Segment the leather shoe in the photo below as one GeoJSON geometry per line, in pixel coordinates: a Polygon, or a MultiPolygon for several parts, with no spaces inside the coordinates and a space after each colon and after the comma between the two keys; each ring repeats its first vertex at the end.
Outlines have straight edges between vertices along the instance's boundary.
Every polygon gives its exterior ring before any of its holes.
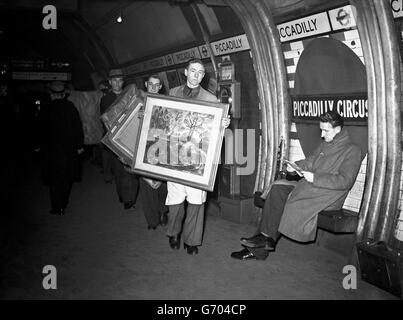
{"type": "Polygon", "coordinates": [[[258,234],[253,236],[249,238],[241,238],[240,240],[241,244],[247,247],[254,248],[264,248],[269,251],[274,251],[276,245],[275,240],[260,233],[258,234]]]}
{"type": "Polygon", "coordinates": [[[174,249],[179,249],[180,247],[180,235],[175,235],[177,236],[169,236],[169,243],[171,248],[174,249]]]}
{"type": "Polygon", "coordinates": [[[188,254],[194,255],[192,254],[198,254],[198,250],[197,246],[193,246],[187,245],[185,242],[184,245],[184,249],[186,249],[188,254]]]}
{"type": "Polygon", "coordinates": [[[166,226],[168,221],[168,217],[167,212],[164,212],[160,214],[160,225],[162,226],[166,226]]]}
{"type": "Polygon", "coordinates": [[[242,260],[257,260],[257,257],[251,252],[246,248],[240,251],[234,252],[231,253],[231,257],[235,259],[242,260]]]}

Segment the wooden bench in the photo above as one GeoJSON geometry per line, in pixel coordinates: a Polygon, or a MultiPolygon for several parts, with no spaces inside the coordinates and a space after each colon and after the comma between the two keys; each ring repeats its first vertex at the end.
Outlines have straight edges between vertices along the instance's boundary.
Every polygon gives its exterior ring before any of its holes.
{"type": "MultiPolygon", "coordinates": [[[[359,213],[344,209],[328,211],[321,211],[318,216],[318,222],[317,224],[318,228],[335,233],[355,233],[358,225],[358,214],[359,213]]],[[[260,208],[263,208],[265,200],[260,197],[262,193],[260,192],[255,192],[254,197],[254,205],[260,208]]]]}

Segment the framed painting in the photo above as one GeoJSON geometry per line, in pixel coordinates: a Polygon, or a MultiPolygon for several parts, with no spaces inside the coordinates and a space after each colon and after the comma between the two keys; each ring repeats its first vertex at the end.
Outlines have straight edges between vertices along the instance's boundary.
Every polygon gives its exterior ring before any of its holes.
{"type": "Polygon", "coordinates": [[[209,191],[213,191],[224,133],[224,129],[222,125],[222,119],[228,115],[229,104],[200,101],[152,94],[147,94],[144,103],[144,115],[141,128],[136,145],[132,168],[138,174],[162,180],[177,182],[182,184],[209,191]]]}
{"type": "Polygon", "coordinates": [[[130,84],[125,87],[119,97],[101,116],[102,121],[109,131],[113,126],[116,121],[124,111],[130,108],[137,99],[143,95],[142,90],[139,90],[135,84],[130,84]]]}
{"type": "Polygon", "coordinates": [[[119,157],[121,161],[130,166],[132,165],[137,137],[141,126],[141,120],[137,114],[143,105],[143,99],[139,97],[132,101],[128,108],[123,111],[112,124],[110,129],[101,141],[119,157]]]}

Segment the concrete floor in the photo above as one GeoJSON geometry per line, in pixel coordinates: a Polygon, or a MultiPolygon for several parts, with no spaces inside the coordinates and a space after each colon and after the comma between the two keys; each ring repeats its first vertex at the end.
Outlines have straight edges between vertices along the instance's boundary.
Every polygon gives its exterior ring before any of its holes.
{"type": "Polygon", "coordinates": [[[15,194],[9,196],[15,206],[3,215],[5,221],[1,225],[0,251],[2,259],[0,273],[1,284],[0,297],[4,299],[155,299],[159,300],[194,299],[256,300],[277,299],[397,299],[397,297],[358,279],[358,289],[345,291],[342,286],[343,276],[342,270],[347,261],[345,257],[315,244],[303,245],[282,238],[277,249],[266,261],[240,261],[230,258],[230,252],[240,249],[239,237],[254,234],[254,226],[243,225],[221,219],[213,214],[207,216],[203,245],[196,256],[187,255],[184,249],[170,250],[164,228],[147,231],[145,217],[135,210],[125,211],[117,200],[114,185],[104,183],[98,168],[86,161],[84,165],[84,173],[82,182],[73,186],[68,209],[66,216],[49,215],[49,198],[47,188],[41,184],[37,162],[24,159],[25,168],[20,173],[18,183],[14,186],[15,194]],[[54,265],[57,270],[57,290],[44,290],[42,286],[43,276],[42,270],[45,265],[54,265]]]}

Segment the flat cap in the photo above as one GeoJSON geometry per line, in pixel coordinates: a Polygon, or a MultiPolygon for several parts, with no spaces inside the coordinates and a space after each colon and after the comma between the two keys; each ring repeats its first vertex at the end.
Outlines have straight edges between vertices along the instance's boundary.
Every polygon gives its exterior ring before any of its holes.
{"type": "Polygon", "coordinates": [[[111,69],[109,72],[109,78],[120,77],[122,77],[123,79],[124,75],[123,70],[119,69],[111,69]]]}
{"type": "Polygon", "coordinates": [[[51,92],[56,93],[61,93],[65,92],[65,84],[61,81],[53,81],[50,85],[49,89],[50,87],[51,92]]]}

